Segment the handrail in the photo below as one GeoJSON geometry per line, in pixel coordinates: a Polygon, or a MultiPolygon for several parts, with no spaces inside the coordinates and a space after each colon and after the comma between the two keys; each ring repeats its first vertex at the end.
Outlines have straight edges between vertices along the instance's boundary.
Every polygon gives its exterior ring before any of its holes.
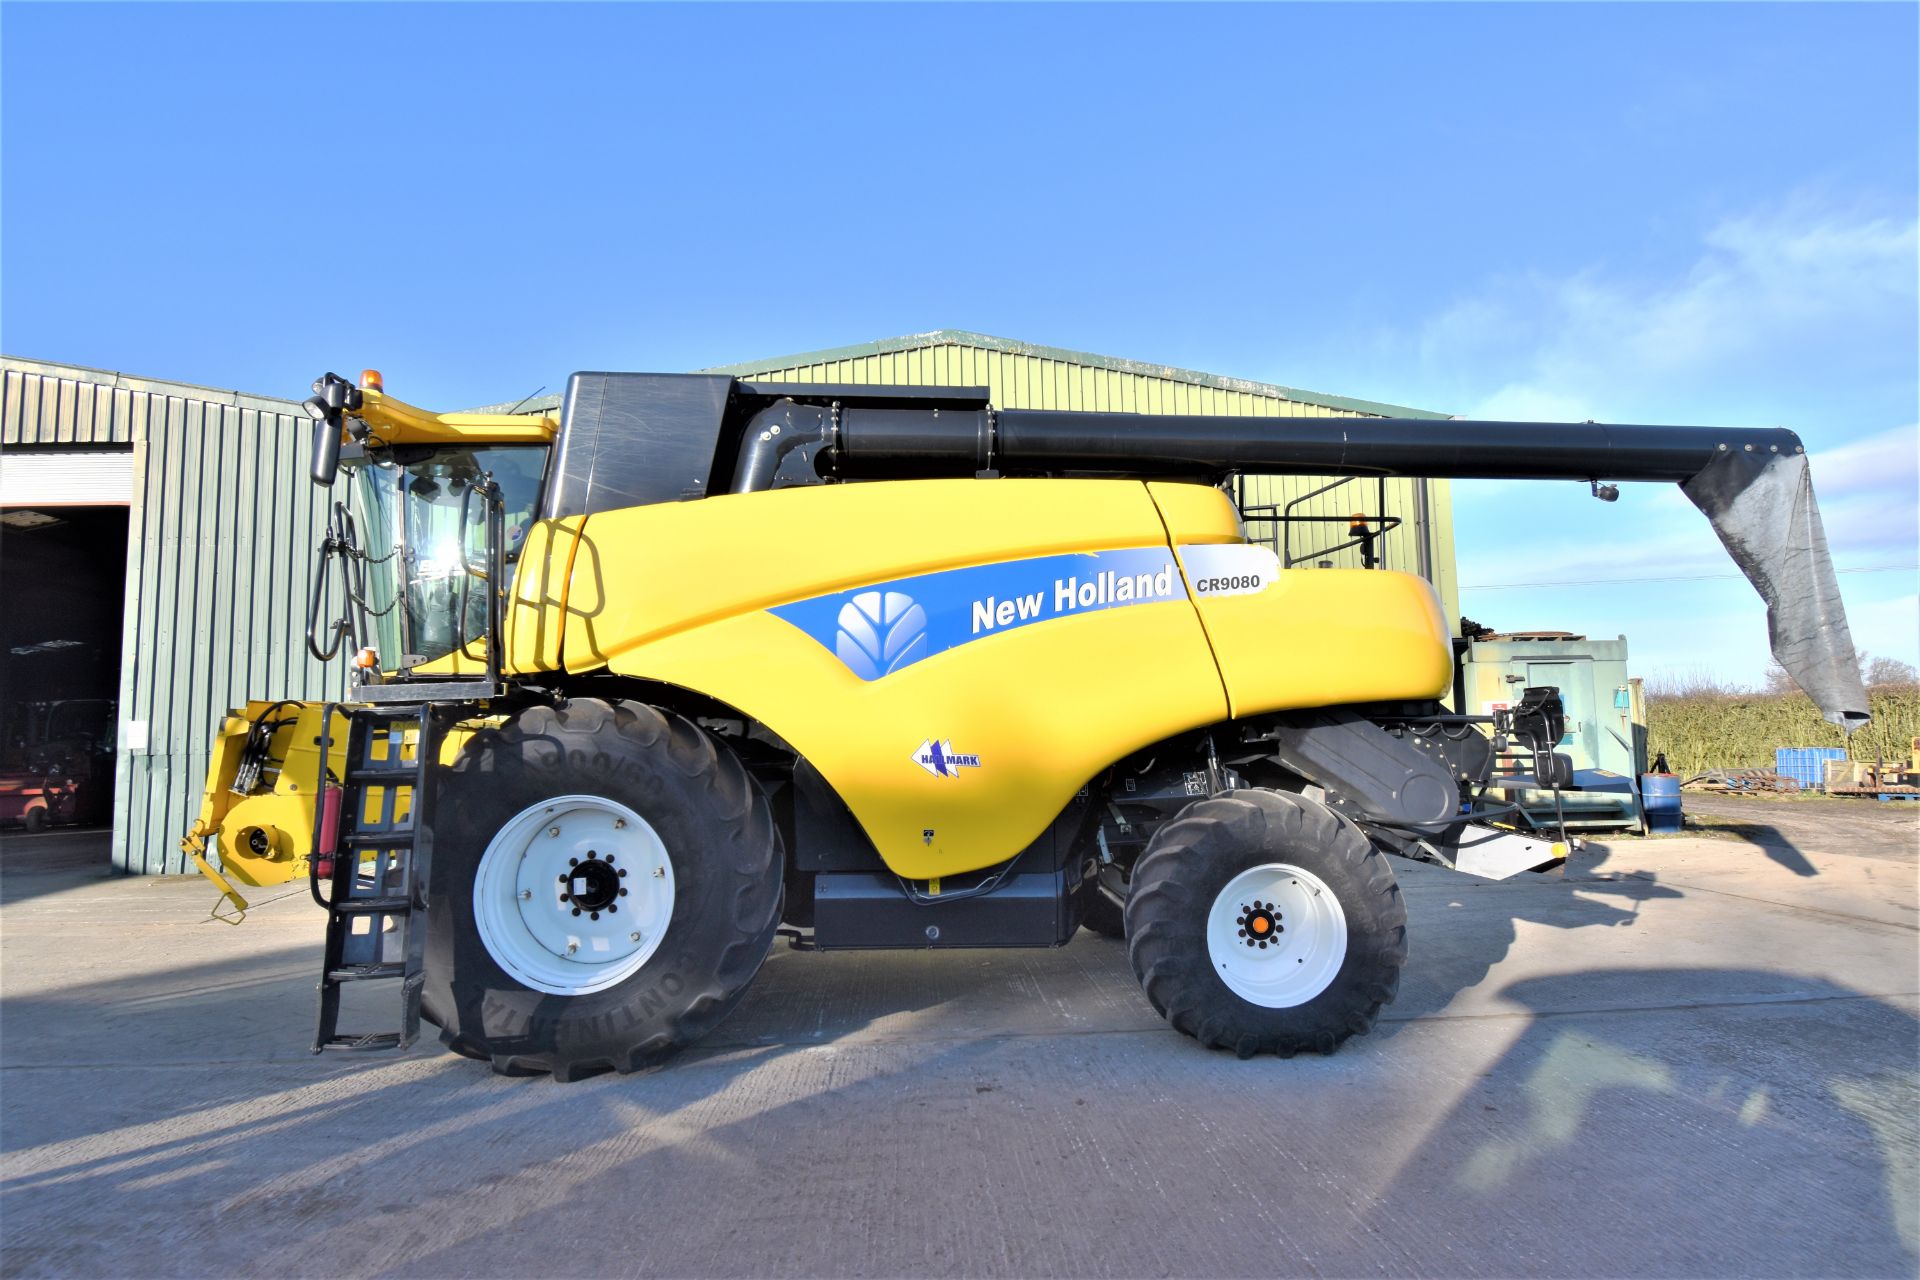
{"type": "Polygon", "coordinates": [[[503,642],[503,616],[502,599],[505,587],[504,543],[505,539],[504,494],[490,472],[486,472],[480,481],[469,486],[462,498],[460,521],[456,537],[462,573],[456,616],[460,636],[459,651],[470,660],[476,657],[471,651],[472,640],[465,633],[471,579],[477,578],[486,584],[488,606],[484,653],[488,683],[497,685],[500,677],[500,652],[503,642]],[[465,536],[471,501],[477,494],[485,505],[486,537],[486,566],[477,570],[469,560],[465,536]]]}
{"type": "MultiPolygon", "coordinates": [[[[1379,489],[1377,500],[1381,514],[1344,516],[1295,514],[1295,508],[1361,477],[1345,476],[1333,479],[1285,503],[1241,504],[1239,508],[1243,523],[1270,523],[1279,526],[1279,534],[1272,541],[1285,569],[1311,562],[1347,549],[1359,547],[1365,568],[1385,568],[1385,551],[1376,556],[1374,549],[1385,534],[1405,524],[1401,517],[1385,514],[1387,477],[1378,477],[1379,489]],[[1348,540],[1296,556],[1291,552],[1291,536],[1294,524],[1347,524],[1351,533],[1357,523],[1365,529],[1348,540]]],[[[1244,497],[1244,476],[1239,493],[1244,497]]]]}
{"type": "Polygon", "coordinates": [[[329,661],[339,653],[345,640],[357,643],[369,631],[365,601],[365,579],[364,558],[359,548],[356,521],[344,502],[335,501],[319,555],[316,559],[310,595],[306,637],[310,653],[319,661],[329,661]],[[324,605],[328,567],[337,557],[340,561],[340,574],[345,611],[326,625],[327,641],[322,645],[320,617],[324,605]]]}

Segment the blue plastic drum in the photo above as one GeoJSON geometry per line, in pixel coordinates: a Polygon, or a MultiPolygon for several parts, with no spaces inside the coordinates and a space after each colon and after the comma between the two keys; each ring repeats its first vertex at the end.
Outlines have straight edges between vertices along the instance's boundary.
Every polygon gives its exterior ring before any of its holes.
{"type": "Polygon", "coordinates": [[[1639,778],[1649,834],[1676,833],[1682,830],[1683,818],[1679,776],[1671,774],[1644,774],[1639,778]]]}

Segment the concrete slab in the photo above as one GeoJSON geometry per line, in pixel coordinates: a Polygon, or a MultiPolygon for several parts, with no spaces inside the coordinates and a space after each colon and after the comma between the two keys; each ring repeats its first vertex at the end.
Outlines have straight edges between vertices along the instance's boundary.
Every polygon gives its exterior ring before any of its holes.
{"type": "Polygon", "coordinates": [[[741,1008],[708,1043],[659,1070],[570,1086],[502,1079],[431,1047],[397,1057],[308,1057],[320,915],[298,895],[263,904],[242,929],[203,921],[213,894],[193,881],[65,879],[0,907],[0,1267],[9,1275],[1612,1275],[1913,1275],[1920,1258],[1920,974],[1916,972],[1916,860],[1897,828],[1890,848],[1802,850],[1813,876],[1734,840],[1617,841],[1556,876],[1492,883],[1401,863],[1414,946],[1401,997],[1379,1030],[1329,1058],[1237,1062],[1165,1029],[1136,989],[1121,946],[1086,934],[1058,952],[775,954],[741,1008]]]}

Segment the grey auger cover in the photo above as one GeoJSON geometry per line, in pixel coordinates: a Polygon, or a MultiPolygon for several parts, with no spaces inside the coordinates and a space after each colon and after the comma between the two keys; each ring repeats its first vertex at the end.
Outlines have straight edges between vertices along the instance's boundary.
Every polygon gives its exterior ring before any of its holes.
{"type": "Polygon", "coordinates": [[[1774,455],[1728,450],[1680,487],[1708,518],[1728,551],[1766,603],[1772,654],[1819,707],[1827,720],[1850,732],[1869,721],[1868,704],[1804,454],[1774,455]]]}

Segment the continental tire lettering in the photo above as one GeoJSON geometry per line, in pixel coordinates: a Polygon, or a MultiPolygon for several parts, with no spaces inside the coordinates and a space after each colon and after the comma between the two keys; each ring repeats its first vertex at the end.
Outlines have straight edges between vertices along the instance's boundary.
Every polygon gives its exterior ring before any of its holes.
{"type": "Polygon", "coordinates": [[[637,996],[634,1005],[641,1011],[648,1015],[656,1013],[684,989],[684,984],[677,975],[669,973],[663,976],[653,988],[637,996]]]}

